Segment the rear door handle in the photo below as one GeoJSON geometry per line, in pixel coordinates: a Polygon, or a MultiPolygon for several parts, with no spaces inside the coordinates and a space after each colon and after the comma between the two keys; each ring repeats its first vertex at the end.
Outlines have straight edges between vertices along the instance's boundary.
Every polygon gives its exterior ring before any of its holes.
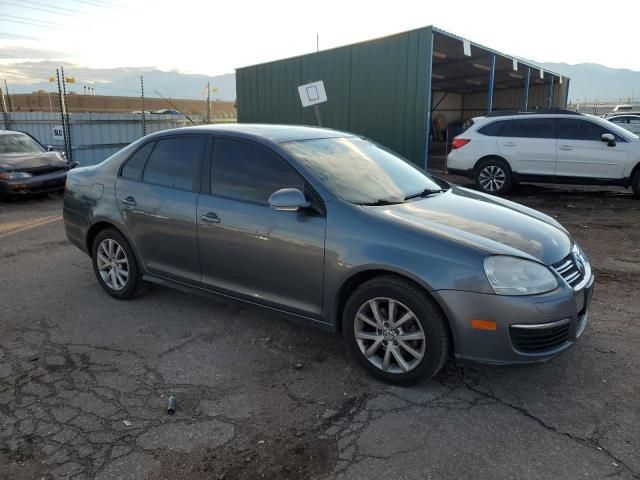
{"type": "Polygon", "coordinates": [[[201,215],[200,218],[201,219],[203,223],[220,223],[220,219],[215,212],[209,212],[208,213],[201,215]]]}
{"type": "Polygon", "coordinates": [[[512,142],[507,142],[503,144],[503,146],[512,147],[516,146],[516,143],[512,142]]]}
{"type": "Polygon", "coordinates": [[[134,197],[130,196],[127,197],[121,200],[121,201],[124,205],[131,206],[136,206],[137,204],[134,197]]]}
{"type": "Polygon", "coordinates": [[[573,149],[571,146],[566,145],[562,145],[558,147],[560,149],[558,150],[569,151],[573,149]]]}

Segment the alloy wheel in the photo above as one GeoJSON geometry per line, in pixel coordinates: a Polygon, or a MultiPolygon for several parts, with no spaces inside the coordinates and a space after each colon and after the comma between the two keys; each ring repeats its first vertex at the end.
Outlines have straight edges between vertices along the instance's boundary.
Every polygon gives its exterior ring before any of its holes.
{"type": "Polygon", "coordinates": [[[506,175],[504,171],[501,167],[494,165],[488,165],[482,169],[479,175],[479,182],[481,186],[485,191],[496,192],[502,189],[506,181],[506,175]]]}
{"type": "Polygon", "coordinates": [[[129,277],[129,263],[124,248],[113,239],[107,238],[99,244],[96,255],[96,259],[98,271],[102,279],[107,286],[114,290],[122,290],[127,284],[129,277]]]}
{"type": "Polygon", "coordinates": [[[406,306],[394,299],[383,297],[377,297],[369,300],[360,306],[356,314],[354,325],[355,338],[360,351],[370,363],[384,372],[402,374],[410,371],[418,366],[424,357],[426,348],[426,337],[423,329],[415,314],[406,306]]]}

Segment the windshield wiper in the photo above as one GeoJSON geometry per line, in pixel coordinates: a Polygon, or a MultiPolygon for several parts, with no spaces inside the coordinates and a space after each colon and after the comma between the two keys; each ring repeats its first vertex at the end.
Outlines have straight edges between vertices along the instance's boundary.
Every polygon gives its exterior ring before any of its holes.
{"type": "Polygon", "coordinates": [[[428,188],[418,193],[409,195],[404,198],[405,201],[415,198],[420,197],[425,197],[432,194],[441,193],[447,190],[445,189],[428,189],[428,188]]]}
{"type": "Polygon", "coordinates": [[[358,203],[358,205],[367,206],[373,206],[392,205],[402,203],[402,201],[395,201],[384,199],[378,199],[377,201],[371,202],[358,203]]]}

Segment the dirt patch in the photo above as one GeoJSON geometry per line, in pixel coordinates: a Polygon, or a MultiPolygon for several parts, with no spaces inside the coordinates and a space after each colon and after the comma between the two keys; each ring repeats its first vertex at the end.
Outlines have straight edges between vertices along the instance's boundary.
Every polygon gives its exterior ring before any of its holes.
{"type": "Polygon", "coordinates": [[[337,456],[337,448],[332,440],[320,438],[308,432],[290,430],[285,434],[274,437],[267,437],[249,442],[245,436],[242,443],[237,442],[215,449],[207,449],[187,455],[170,454],[164,457],[161,469],[150,476],[150,480],[177,480],[182,479],[197,480],[214,479],[237,480],[270,479],[293,479],[310,478],[329,473],[334,467],[337,456]]]}

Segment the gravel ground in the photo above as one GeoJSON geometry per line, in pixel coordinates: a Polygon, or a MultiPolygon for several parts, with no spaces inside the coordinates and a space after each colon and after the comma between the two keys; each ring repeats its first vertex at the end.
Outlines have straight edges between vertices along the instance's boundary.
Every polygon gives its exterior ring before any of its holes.
{"type": "Polygon", "coordinates": [[[62,228],[60,197],[43,197],[0,204],[0,479],[197,479],[312,478],[481,479],[510,478],[529,479],[640,478],[640,352],[640,300],[640,204],[625,191],[527,186],[518,188],[511,198],[553,215],[571,231],[589,255],[597,277],[589,326],[576,347],[547,364],[511,367],[448,364],[435,380],[408,388],[391,387],[371,379],[347,356],[341,337],[289,322],[274,313],[230,301],[197,297],[158,287],[136,300],[121,302],[109,298],[97,285],[88,258],[67,242],[62,228]],[[164,409],[170,392],[177,396],[178,412],[169,417],[164,409]]]}

